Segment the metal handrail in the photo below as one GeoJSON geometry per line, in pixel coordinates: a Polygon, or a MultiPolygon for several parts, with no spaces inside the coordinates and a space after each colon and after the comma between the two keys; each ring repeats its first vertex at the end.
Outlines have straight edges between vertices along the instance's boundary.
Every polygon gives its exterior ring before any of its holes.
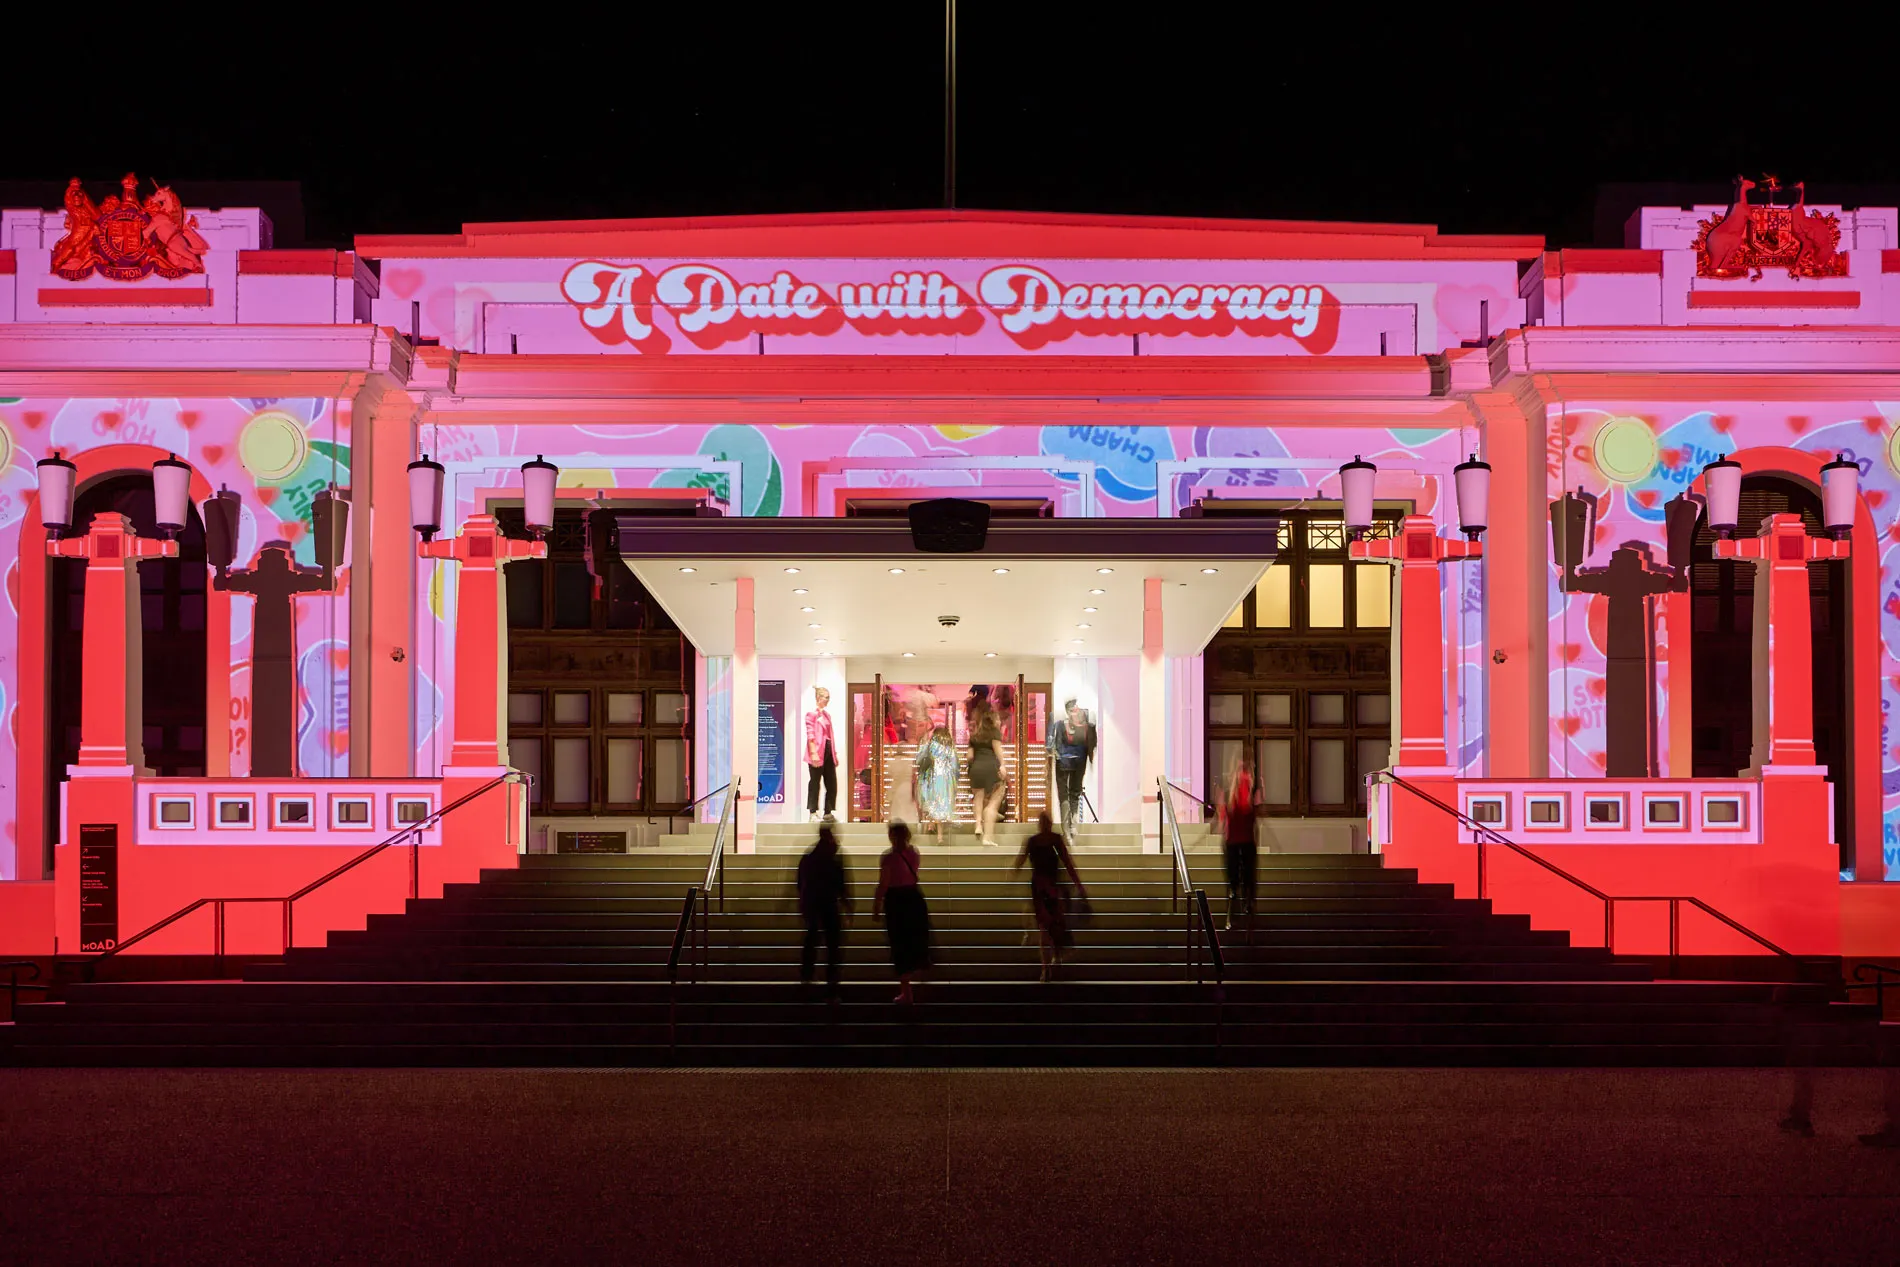
{"type": "Polygon", "coordinates": [[[1090,818],[1098,823],[1102,822],[1100,816],[1093,805],[1085,789],[1080,789],[1079,794],[1079,804],[1087,808],[1090,818]]]}
{"type": "Polygon", "coordinates": [[[1894,978],[1900,989],[1900,968],[1876,962],[1863,962],[1856,965],[1854,972],[1855,982],[1846,985],[1844,989],[1871,989],[1875,991],[1875,1005],[1880,1016],[1885,1017],[1884,992],[1889,977],[1894,978]]]}
{"type": "Polygon", "coordinates": [[[41,966],[36,960],[18,960],[0,961],[0,967],[7,971],[7,989],[9,1005],[8,1020],[17,1020],[18,994],[19,990],[36,990],[44,993],[52,991],[52,984],[38,980],[43,975],[41,966]],[[21,968],[31,970],[31,976],[25,981],[18,979],[21,968]]]}
{"type": "Polygon", "coordinates": [[[1225,960],[1205,891],[1194,887],[1172,801],[1171,786],[1164,777],[1158,781],[1158,796],[1165,825],[1169,832],[1175,863],[1174,874],[1175,894],[1171,901],[1171,910],[1182,893],[1188,896],[1186,943],[1188,967],[1201,980],[1195,935],[1197,921],[1205,938],[1209,960],[1218,984],[1224,983],[1225,960]]]}
{"type": "Polygon", "coordinates": [[[734,815],[736,805],[742,796],[741,780],[736,777],[729,782],[730,794],[724,804],[711,847],[708,866],[703,886],[709,900],[716,882],[718,886],[719,909],[724,912],[723,858],[726,827],[734,815]]]}
{"type": "Polygon", "coordinates": [[[725,791],[731,786],[730,782],[688,802],[677,810],[662,815],[648,814],[646,820],[648,824],[655,824],[660,816],[667,818],[670,827],[673,822],[682,817],[687,817],[698,806],[725,791]]]}
{"type": "Polygon", "coordinates": [[[281,903],[284,953],[294,945],[294,902],[391,847],[407,841],[410,847],[410,898],[419,897],[419,851],[422,835],[452,812],[504,783],[519,781],[531,785],[532,777],[520,771],[509,770],[361,853],[286,897],[202,897],[86,961],[87,980],[92,980],[98,964],[207,905],[214,907],[214,970],[222,973],[225,937],[225,909],[229,904],[281,903]]]}
{"type": "Polygon", "coordinates": [[[1488,842],[1502,845],[1603,902],[1605,907],[1604,948],[1614,954],[1615,909],[1618,903],[1663,902],[1669,905],[1669,952],[1672,973],[1680,952],[1680,907],[1685,903],[1696,907],[1775,954],[1792,959],[1797,957],[1697,897],[1685,895],[1611,895],[1545,859],[1396,775],[1385,769],[1377,775],[1381,780],[1403,788],[1428,804],[1451,816],[1474,832],[1474,842],[1477,852],[1477,897],[1486,898],[1488,888],[1485,848],[1488,842]]]}
{"type": "Polygon", "coordinates": [[[1167,786],[1187,797],[1202,808],[1203,813],[1213,813],[1216,807],[1214,802],[1198,795],[1187,789],[1175,784],[1170,780],[1166,780],[1167,786]]]}
{"type": "Polygon", "coordinates": [[[669,1053],[675,1053],[677,1046],[677,998],[678,972],[683,950],[694,926],[694,917],[701,891],[697,886],[689,886],[675,930],[667,963],[668,999],[669,1053]]]}

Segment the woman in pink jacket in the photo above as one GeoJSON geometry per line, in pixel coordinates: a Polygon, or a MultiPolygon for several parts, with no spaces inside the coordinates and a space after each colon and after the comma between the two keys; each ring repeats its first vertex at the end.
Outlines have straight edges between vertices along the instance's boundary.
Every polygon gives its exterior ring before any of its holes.
{"type": "Polygon", "coordinates": [[[822,686],[814,691],[815,707],[806,713],[804,719],[804,746],[808,775],[807,808],[811,821],[819,821],[819,792],[821,781],[824,789],[823,821],[835,821],[835,807],[837,790],[837,756],[831,716],[828,711],[829,691],[822,686]]]}

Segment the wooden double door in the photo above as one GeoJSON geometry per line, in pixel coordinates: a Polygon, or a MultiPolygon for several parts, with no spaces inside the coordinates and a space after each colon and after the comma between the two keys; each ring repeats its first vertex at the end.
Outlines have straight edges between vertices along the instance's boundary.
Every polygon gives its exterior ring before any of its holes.
{"type": "Polygon", "coordinates": [[[1004,754],[1005,795],[1003,821],[1031,821],[1050,804],[1050,763],[1047,752],[1052,684],[1026,681],[1020,676],[1001,682],[886,682],[880,674],[868,682],[851,683],[847,688],[848,788],[846,797],[850,821],[885,822],[894,804],[904,804],[919,750],[939,725],[951,732],[958,762],[953,818],[957,821],[973,821],[973,799],[969,783],[971,719],[981,703],[987,703],[997,716],[1004,754]]]}

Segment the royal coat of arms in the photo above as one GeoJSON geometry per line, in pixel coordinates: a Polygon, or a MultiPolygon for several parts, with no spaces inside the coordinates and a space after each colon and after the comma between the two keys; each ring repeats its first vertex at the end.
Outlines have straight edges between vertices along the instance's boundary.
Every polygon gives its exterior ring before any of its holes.
{"type": "Polygon", "coordinates": [[[1836,214],[1807,211],[1804,181],[1794,184],[1794,201],[1787,206],[1775,202],[1783,187],[1774,175],[1762,179],[1769,200],[1764,204],[1750,202],[1749,195],[1758,183],[1738,175],[1733,203],[1728,214],[1702,221],[1695,242],[1698,278],[1748,278],[1759,282],[1766,268],[1786,268],[1791,279],[1847,276],[1849,259],[1839,250],[1840,228],[1836,214]]]}
{"type": "Polygon", "coordinates": [[[116,281],[137,281],[154,273],[169,280],[204,271],[203,256],[210,246],[197,231],[195,217],[187,215],[179,198],[169,187],[160,185],[142,202],[137,195],[137,177],[129,172],[121,181],[121,192],[94,204],[76,177],[70,181],[64,199],[66,232],[53,248],[51,272],[73,282],[96,274],[116,281]]]}

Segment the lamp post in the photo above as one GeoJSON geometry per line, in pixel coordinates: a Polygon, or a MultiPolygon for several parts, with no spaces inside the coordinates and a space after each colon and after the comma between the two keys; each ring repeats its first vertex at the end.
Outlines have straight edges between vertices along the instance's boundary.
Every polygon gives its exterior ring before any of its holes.
{"type": "Polygon", "coordinates": [[[1363,539],[1372,522],[1372,488],[1376,480],[1376,467],[1360,458],[1340,469],[1348,530],[1354,537],[1348,549],[1353,560],[1390,562],[1398,571],[1399,649],[1399,736],[1397,768],[1402,773],[1409,768],[1443,773],[1449,765],[1445,732],[1445,680],[1442,612],[1438,568],[1443,564],[1481,558],[1481,538],[1487,526],[1490,466],[1474,456],[1454,469],[1453,480],[1463,541],[1440,537],[1430,515],[1407,515],[1393,537],[1381,540],[1363,539]]]}
{"type": "Polygon", "coordinates": [[[298,567],[289,541],[275,540],[264,545],[250,568],[232,571],[237,538],[238,496],[224,489],[203,504],[208,559],[215,569],[213,586],[221,591],[248,594],[255,600],[252,678],[252,777],[295,778],[296,689],[295,596],[305,593],[334,593],[337,569],[345,556],[349,503],[342,493],[333,488],[320,491],[312,502],[317,569],[298,567]]]}
{"type": "Polygon", "coordinates": [[[189,516],[189,466],[169,456],[153,468],[156,517],[165,539],[140,537],[128,517],[117,513],[99,513],[82,536],[72,536],[77,468],[57,453],[38,463],[40,517],[48,532],[46,550],[49,557],[87,560],[82,641],[82,674],[87,688],[82,694],[81,741],[77,764],[90,767],[142,767],[142,615],[137,565],[146,558],[178,558],[179,544],[174,538],[189,516]]]}
{"type": "Polygon", "coordinates": [[[522,468],[528,523],[540,530],[536,540],[522,541],[505,537],[493,515],[479,512],[465,519],[457,536],[435,539],[441,529],[444,469],[426,457],[409,466],[412,523],[422,538],[417,547],[420,558],[457,561],[454,716],[449,766],[475,772],[500,768],[500,684],[506,677],[501,655],[501,570],[508,562],[547,558],[546,531],[552,526],[554,493],[559,469],[539,457],[522,468]]]}
{"type": "Polygon", "coordinates": [[[1773,766],[1786,773],[1826,773],[1816,765],[1813,722],[1811,613],[1807,562],[1849,558],[1850,535],[1858,509],[1858,466],[1844,454],[1822,467],[1824,524],[1830,538],[1810,537],[1799,514],[1784,513],[1767,515],[1753,539],[1736,539],[1733,534],[1738,523],[1741,467],[1725,459],[1704,468],[1710,522],[1720,538],[1714,544],[1715,558],[1754,561],[1753,747],[1750,766],[1759,773],[1773,766]]]}
{"type": "Polygon", "coordinates": [[[1609,565],[1590,569],[1580,566],[1594,551],[1595,498],[1579,489],[1552,502],[1549,510],[1554,553],[1561,565],[1560,589],[1565,593],[1601,594],[1607,598],[1605,773],[1612,777],[1654,777],[1658,774],[1656,722],[1655,625],[1652,598],[1687,589],[1691,547],[1701,504],[1684,494],[1665,506],[1669,552],[1669,565],[1657,567],[1647,544],[1624,541],[1613,551],[1609,565]]]}

